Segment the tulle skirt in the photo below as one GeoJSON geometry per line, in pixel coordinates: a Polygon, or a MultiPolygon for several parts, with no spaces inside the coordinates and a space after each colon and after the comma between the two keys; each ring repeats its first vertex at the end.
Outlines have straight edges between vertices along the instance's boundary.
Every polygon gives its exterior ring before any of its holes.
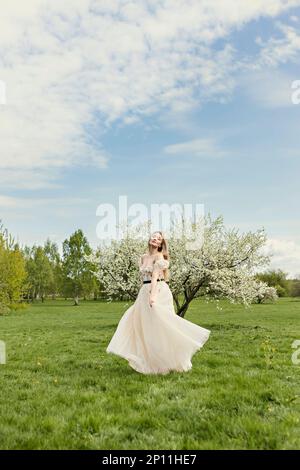
{"type": "Polygon", "coordinates": [[[166,374],[171,371],[186,372],[192,368],[191,359],[195,352],[201,348],[209,338],[210,331],[178,316],[175,312],[171,290],[165,281],[158,281],[157,292],[155,303],[150,307],[149,301],[150,283],[143,284],[134,303],[124,313],[110,342],[105,352],[115,354],[127,360],[130,366],[139,373],[146,374],[166,374]]]}

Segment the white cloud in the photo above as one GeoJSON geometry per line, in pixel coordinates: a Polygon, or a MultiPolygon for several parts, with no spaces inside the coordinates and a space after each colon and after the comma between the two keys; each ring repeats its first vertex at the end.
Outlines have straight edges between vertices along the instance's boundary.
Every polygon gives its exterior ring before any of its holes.
{"type": "MultiPolygon", "coordinates": [[[[250,2],[237,2],[233,0],[164,0],[155,2],[112,0],[67,0],[63,1],[29,0],[22,2],[11,0],[7,2],[1,1],[0,34],[1,53],[0,64],[0,79],[7,83],[7,104],[0,107],[0,185],[37,188],[55,185],[53,176],[62,174],[66,168],[76,165],[93,165],[103,169],[108,163],[109,155],[101,145],[101,137],[117,119],[128,125],[154,113],[163,112],[183,113],[206,100],[222,99],[232,92],[234,81],[232,74],[237,68],[234,49],[230,43],[215,47],[215,40],[227,38],[230,32],[261,16],[276,16],[293,6],[300,4],[299,0],[257,0],[250,2]],[[13,171],[19,174],[24,169],[24,177],[13,180],[13,171]]],[[[284,47],[273,41],[265,48],[265,57],[271,57],[268,47],[275,58],[284,54],[273,50],[284,47]]],[[[286,35],[293,43],[292,50],[298,43],[293,32],[285,30],[286,35]]],[[[283,52],[290,58],[294,54],[283,52]]]]}
{"type": "MultiPolygon", "coordinates": [[[[292,97],[296,90],[292,88],[292,83],[300,78],[278,68],[282,64],[289,62],[298,63],[300,59],[300,36],[294,26],[285,24],[279,21],[275,21],[275,26],[281,37],[271,37],[264,42],[260,37],[256,38],[256,42],[260,49],[256,60],[249,56],[244,57],[237,65],[239,73],[237,84],[250,99],[262,107],[271,108],[289,107],[293,105],[292,97]],[[276,73],[273,72],[276,67],[276,73]]],[[[291,16],[289,20],[295,23],[295,17],[291,16]]]]}
{"type": "Polygon", "coordinates": [[[206,138],[198,138],[200,139],[195,139],[184,142],[169,145],[164,148],[164,152],[167,154],[176,155],[190,156],[203,157],[219,157],[223,156],[227,154],[227,152],[218,147],[218,146],[212,139],[206,138]]]}
{"type": "Polygon", "coordinates": [[[24,189],[29,190],[36,190],[44,188],[58,189],[63,186],[58,183],[59,179],[62,175],[56,170],[58,169],[48,168],[43,170],[39,170],[34,168],[16,168],[12,167],[10,168],[0,168],[0,181],[1,187],[12,188],[24,189]]]}
{"type": "Polygon", "coordinates": [[[292,101],[292,96],[294,92],[292,88],[292,83],[297,77],[293,76],[290,74],[277,70],[275,75],[273,71],[266,69],[268,70],[250,71],[246,74],[242,74],[240,78],[239,85],[243,90],[244,94],[246,95],[254,102],[258,105],[265,108],[273,108],[290,107],[295,106],[292,101]]]}
{"type": "Polygon", "coordinates": [[[291,278],[300,274],[300,244],[295,241],[295,240],[283,238],[270,238],[267,242],[265,248],[265,253],[272,256],[271,261],[270,268],[277,269],[281,269],[288,273],[288,277],[291,278]]]}
{"type": "Polygon", "coordinates": [[[63,205],[66,207],[71,206],[75,206],[91,202],[89,198],[72,197],[60,198],[32,198],[26,197],[28,198],[9,196],[0,194],[0,206],[1,210],[6,209],[30,209],[34,207],[41,207],[45,206],[48,209],[59,207],[63,205]]]}
{"type": "Polygon", "coordinates": [[[257,65],[259,68],[267,66],[276,66],[281,63],[284,63],[288,61],[294,61],[299,58],[300,46],[300,36],[294,26],[289,25],[278,22],[276,24],[278,29],[282,35],[280,38],[270,37],[265,43],[258,37],[257,42],[261,47],[260,56],[257,65]]]}

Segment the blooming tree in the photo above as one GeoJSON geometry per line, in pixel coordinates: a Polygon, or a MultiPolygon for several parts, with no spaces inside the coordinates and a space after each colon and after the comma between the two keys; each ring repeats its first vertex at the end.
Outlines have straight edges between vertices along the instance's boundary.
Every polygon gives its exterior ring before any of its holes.
{"type": "Polygon", "coordinates": [[[85,258],[97,268],[93,272],[99,281],[100,281],[106,295],[109,300],[134,300],[141,285],[141,280],[138,269],[138,264],[140,256],[144,253],[146,248],[145,238],[147,235],[149,223],[133,228],[120,223],[120,230],[126,232],[124,237],[119,240],[111,240],[111,244],[103,244],[96,249],[93,253],[85,258]]]}
{"type": "Polygon", "coordinates": [[[269,301],[271,302],[275,302],[278,298],[277,290],[274,286],[270,286],[266,283],[262,281],[255,281],[253,286],[254,292],[252,303],[264,303],[269,301]]]}
{"type": "MultiPolygon", "coordinates": [[[[269,256],[264,255],[261,250],[266,242],[266,235],[263,228],[257,231],[240,234],[238,230],[225,228],[222,215],[213,220],[209,214],[193,223],[193,235],[195,240],[203,239],[201,245],[191,244],[190,234],[185,233],[180,224],[173,225],[168,239],[170,258],[170,286],[176,306],[177,314],[183,317],[193,299],[203,295],[211,299],[227,298],[232,302],[240,302],[247,306],[257,300],[258,292],[266,292],[267,284],[259,282],[254,279],[255,270],[269,263],[269,256]]],[[[141,284],[141,280],[138,269],[138,258],[145,252],[147,244],[147,236],[145,239],[145,230],[150,236],[149,221],[147,227],[143,226],[133,228],[127,227],[126,236],[118,240],[112,240],[109,245],[99,247],[89,258],[97,267],[95,274],[102,283],[108,299],[135,299],[141,284]]]]}

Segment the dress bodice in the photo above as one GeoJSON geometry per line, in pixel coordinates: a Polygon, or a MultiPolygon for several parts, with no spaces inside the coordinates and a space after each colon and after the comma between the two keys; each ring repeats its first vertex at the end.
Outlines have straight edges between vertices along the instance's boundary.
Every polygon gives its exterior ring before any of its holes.
{"type": "Polygon", "coordinates": [[[149,264],[145,266],[140,265],[139,269],[140,271],[141,277],[143,281],[147,280],[151,280],[153,272],[155,269],[158,273],[158,279],[164,279],[163,270],[169,267],[169,261],[164,259],[159,259],[154,262],[155,263],[149,264]]]}

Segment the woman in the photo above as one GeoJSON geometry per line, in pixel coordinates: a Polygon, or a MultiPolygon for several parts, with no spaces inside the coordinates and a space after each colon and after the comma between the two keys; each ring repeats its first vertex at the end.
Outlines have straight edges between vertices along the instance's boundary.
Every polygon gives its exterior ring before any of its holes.
{"type": "Polygon", "coordinates": [[[210,331],[195,324],[177,315],[174,309],[172,293],[168,285],[169,271],[169,256],[166,241],[160,231],[153,233],[148,242],[148,252],[139,259],[139,267],[143,283],[134,304],[125,311],[105,352],[118,355],[126,359],[131,367],[138,372],[145,374],[166,374],[172,370],[180,372],[190,370],[192,366],[191,359],[194,353],[202,347],[209,337],[210,331]]]}

